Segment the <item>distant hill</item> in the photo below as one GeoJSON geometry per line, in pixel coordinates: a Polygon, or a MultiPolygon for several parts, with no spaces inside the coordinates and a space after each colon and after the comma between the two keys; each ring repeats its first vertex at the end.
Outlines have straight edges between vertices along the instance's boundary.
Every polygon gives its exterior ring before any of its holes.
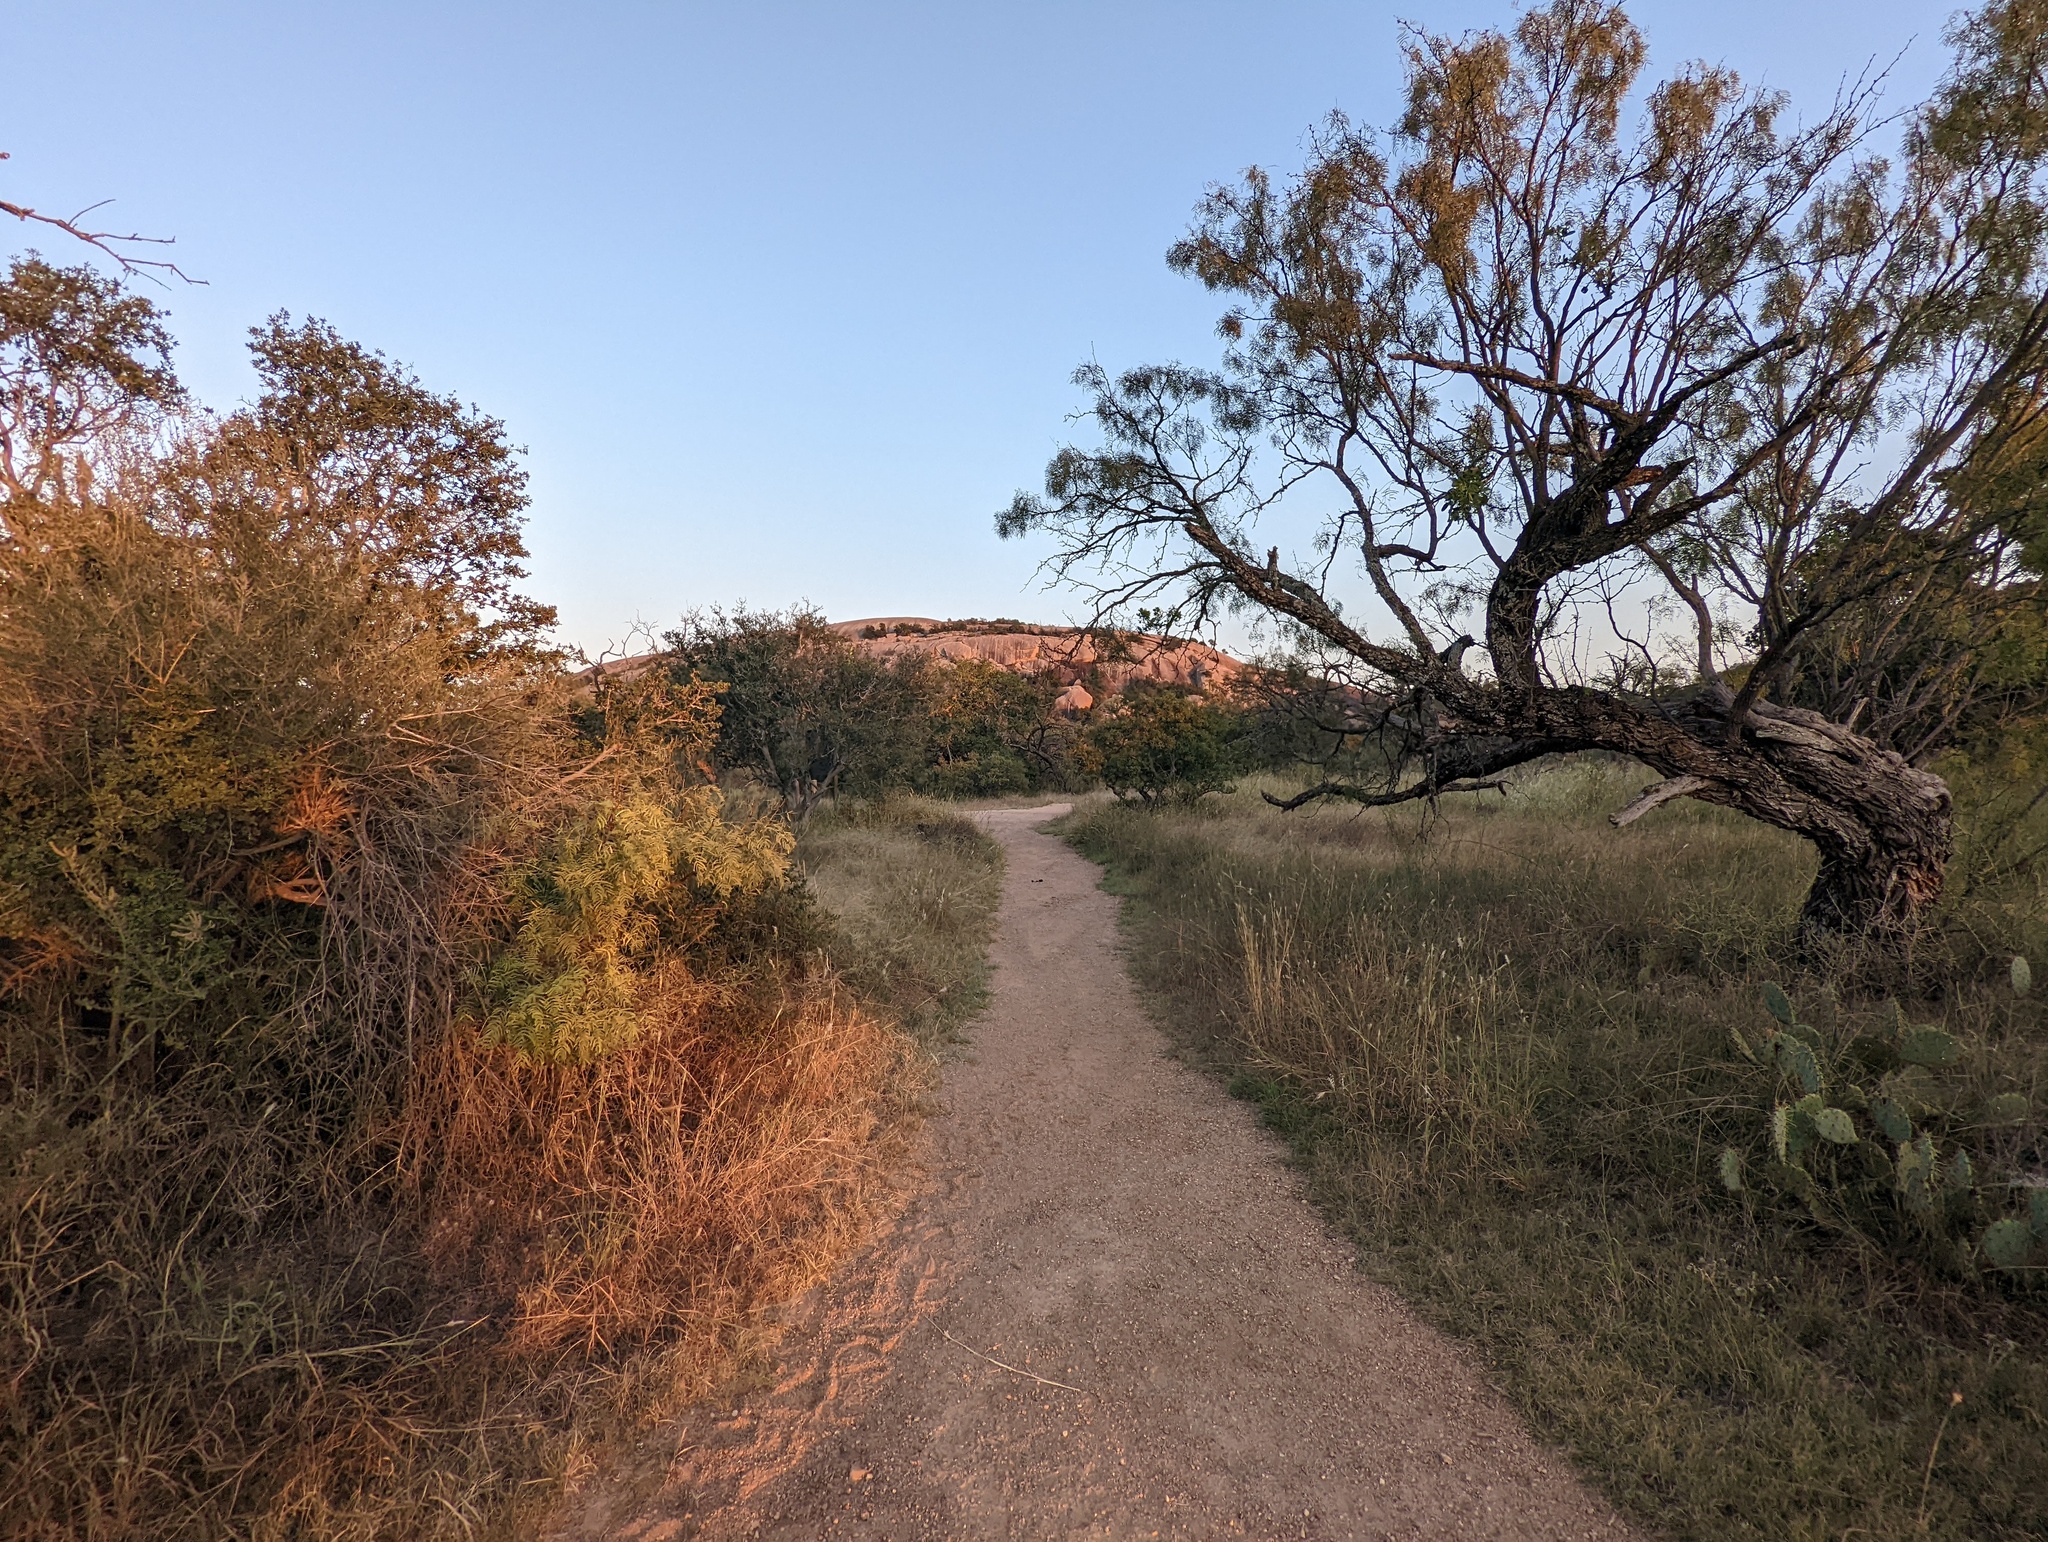
{"type": "MultiPolygon", "coordinates": [[[[914,656],[946,661],[982,660],[1014,673],[1032,676],[1050,675],[1066,688],[1058,704],[1065,711],[1088,711],[1097,697],[1119,694],[1137,680],[1201,691],[1227,690],[1252,667],[1204,643],[1142,633],[1047,626],[1012,620],[945,620],[891,615],[831,623],[830,628],[870,655],[886,661],[914,656]]],[[[599,676],[631,678],[663,656],[657,652],[603,662],[581,671],[578,679],[593,683],[599,676]]]]}
{"type": "Polygon", "coordinates": [[[980,659],[1016,674],[1051,675],[1069,689],[1060,703],[1069,709],[1087,710],[1096,695],[1119,694],[1137,679],[1196,690],[1225,689],[1249,671],[1247,664],[1201,642],[1138,633],[1037,625],[1008,619],[948,621],[922,617],[887,616],[833,623],[831,627],[863,650],[886,660],[915,656],[951,661],[980,659]]]}

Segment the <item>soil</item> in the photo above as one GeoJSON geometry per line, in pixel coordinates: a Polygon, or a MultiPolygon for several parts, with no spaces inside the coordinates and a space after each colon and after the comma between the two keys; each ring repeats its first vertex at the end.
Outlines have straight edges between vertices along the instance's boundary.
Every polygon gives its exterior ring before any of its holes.
{"type": "Polygon", "coordinates": [[[1211,1078],[1176,1061],[1130,985],[1118,956],[1117,902],[1098,888],[1099,872],[1040,826],[1063,806],[980,814],[1009,854],[990,1007],[944,1076],[940,1110],[928,1124],[921,1180],[891,1228],[792,1314],[770,1384],[740,1407],[700,1414],[666,1435],[637,1485],[626,1473],[588,1485],[558,1534],[654,1542],[691,1538],[1417,1537],[1620,1538],[1628,1528],[1490,1391],[1477,1364],[1365,1277],[1311,1208],[1281,1148],[1211,1078]]]}

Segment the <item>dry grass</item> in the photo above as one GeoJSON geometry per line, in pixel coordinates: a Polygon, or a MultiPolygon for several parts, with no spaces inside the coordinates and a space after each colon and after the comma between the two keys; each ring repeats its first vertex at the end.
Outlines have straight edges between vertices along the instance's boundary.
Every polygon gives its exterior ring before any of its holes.
{"type": "Polygon", "coordinates": [[[191,1224],[270,1185],[292,1190],[239,1128],[210,1139],[179,1098],[184,1124],[152,1127],[145,1110],[119,1107],[78,1131],[8,1129],[18,1204],[9,1237],[9,1297],[32,1357],[12,1385],[0,1534],[12,1537],[357,1537],[527,1534],[560,1486],[646,1419],[704,1394],[770,1339],[773,1310],[813,1283],[862,1231],[892,1176],[911,1041],[854,999],[817,954],[702,974],[674,964],[649,984],[640,1008],[649,1026],[632,1045],[586,1066],[543,1065],[458,1029],[435,1041],[417,1064],[398,1130],[362,1127],[364,1144],[393,1152],[386,1197],[340,1194],[337,1204],[365,1217],[355,1231],[315,1227],[265,1236],[259,1214],[245,1218],[240,1249],[191,1224]],[[117,1276],[120,1298],[90,1297],[91,1316],[65,1321],[53,1267],[81,1255],[157,1271],[117,1276]],[[107,1176],[153,1160],[183,1182],[111,1185],[107,1176]],[[171,1216],[160,1198],[187,1183],[195,1203],[171,1216]]]}
{"type": "Polygon", "coordinates": [[[801,827],[796,856],[811,891],[835,921],[834,961],[864,998],[884,1005],[919,1042],[932,1048],[949,1042],[987,999],[987,950],[1002,887],[1001,847],[953,805],[900,794],[873,803],[853,803],[817,812],[801,827]]]}
{"type": "MultiPolygon", "coordinates": [[[[1713,1175],[1719,1146],[1759,1118],[1754,1085],[1734,1063],[1727,1030],[1758,1026],[1758,982],[1782,978],[1830,1034],[1878,1017],[1868,973],[1797,974],[1787,952],[1811,858],[1792,840],[1701,806],[1674,806],[1621,833],[1603,822],[1646,779],[1618,766],[1545,772],[1507,799],[1464,804],[1426,827],[1417,812],[1276,814],[1245,793],[1184,814],[1089,808],[1071,823],[1072,836],[1132,899],[1134,966],[1171,1008],[1166,1020],[1294,1145],[1320,1201],[1361,1244],[1363,1264],[1481,1351],[1525,1412],[1652,1530],[1685,1537],[2036,1536],[2048,1522],[2048,1305],[2028,1281],[1975,1281],[1820,1232],[1796,1207],[1726,1196],[1713,1175]],[[1920,1499],[1936,1429],[1961,1390],[1930,1479],[1922,1534],[1920,1499]]],[[[1964,1075],[1977,1087],[2048,1093],[2048,1040],[2038,996],[2018,1003],[1999,982],[2006,956],[2048,944],[2040,901],[2008,890],[1949,917],[1911,969],[1915,1020],[1941,1020],[1971,1045],[1964,1075]]],[[[2042,1161],[2039,1117],[1998,1148],[2009,1171],[2042,1161]]]]}
{"type": "MultiPolygon", "coordinates": [[[[589,1066],[542,1066],[459,1031],[438,1041],[417,1067],[399,1185],[418,1201],[340,1197],[365,1219],[355,1231],[315,1227],[265,1236],[258,1216],[245,1218],[239,1249],[203,1226],[209,1211],[261,1186],[244,1133],[213,1139],[192,1123],[153,1128],[144,1109],[118,1108],[79,1131],[8,1129],[17,1207],[8,1239],[9,1296],[29,1358],[12,1382],[0,1534],[12,1537],[347,1537],[519,1534],[593,1449],[647,1415],[702,1394],[761,1337],[766,1316],[817,1278],[865,1224],[899,1134],[892,1077],[909,1047],[902,1035],[852,1002],[830,973],[709,983],[675,973],[648,1014],[654,1025],[630,1047],[589,1066]],[[54,1267],[67,1258],[105,1259],[119,1296],[95,1295],[68,1320],[54,1267]],[[165,1182],[112,1186],[107,1177],[152,1159],[195,1184],[192,1205],[164,1212],[165,1182]]],[[[362,1138],[383,1147],[396,1139],[366,1126],[362,1138]]]]}
{"type": "MultiPolygon", "coordinates": [[[[769,1004],[675,971],[644,1010],[651,1024],[632,1045],[586,1066],[547,1066],[457,1035],[426,1063],[416,1101],[436,1167],[426,1250],[441,1276],[502,1303],[505,1349],[529,1357],[567,1348],[597,1358],[668,1336],[709,1367],[765,1312],[808,1288],[865,1228],[876,1193],[887,1185],[894,1129],[886,1107],[905,1044],[897,1033],[845,997],[829,972],[786,983],[769,1004]]],[[[692,1375],[685,1396],[705,1384],[692,1375]]]]}
{"type": "MultiPolygon", "coordinates": [[[[904,1034],[855,1003],[823,962],[801,892],[736,885],[717,859],[745,836],[694,778],[703,699],[573,704],[556,663],[529,650],[480,648],[455,616],[442,636],[418,621],[433,595],[387,572],[351,591],[323,558],[258,529],[185,528],[99,507],[45,511],[45,542],[10,546],[0,602],[0,848],[0,1538],[341,1538],[518,1535],[594,1448],[645,1412],[702,1392],[777,1304],[808,1284],[863,1225],[888,1163],[904,1034]],[[658,801],[688,859],[630,905],[606,943],[642,1033],[585,1065],[484,1047],[476,1025],[480,968],[507,946],[542,880],[587,896],[622,855],[600,841],[579,870],[535,861],[587,808],[658,801]]],[[[569,950],[534,984],[573,998],[591,960],[569,950]]]]}

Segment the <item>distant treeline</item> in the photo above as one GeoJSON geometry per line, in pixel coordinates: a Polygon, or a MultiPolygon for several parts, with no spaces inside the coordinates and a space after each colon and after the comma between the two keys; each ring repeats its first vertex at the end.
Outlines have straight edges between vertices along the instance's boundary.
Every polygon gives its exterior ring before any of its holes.
{"type": "Polygon", "coordinates": [[[633,664],[677,683],[710,683],[722,706],[714,745],[718,769],[758,781],[798,816],[832,795],[869,797],[900,789],[949,798],[985,798],[1106,787],[1119,796],[1146,803],[1190,800],[1254,769],[1325,761],[1346,747],[1346,736],[1318,728],[1299,684],[1275,672],[1248,670],[1232,682],[1206,686],[1136,678],[1114,690],[1101,663],[1020,671],[978,658],[944,659],[913,653],[885,658],[861,647],[812,610],[713,610],[693,615],[666,637],[666,652],[633,664]]]}

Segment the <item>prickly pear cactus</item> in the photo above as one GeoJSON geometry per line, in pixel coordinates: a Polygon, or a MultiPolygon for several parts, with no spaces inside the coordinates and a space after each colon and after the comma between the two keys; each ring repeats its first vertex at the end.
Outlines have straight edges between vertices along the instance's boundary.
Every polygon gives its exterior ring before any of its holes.
{"type": "MultiPolygon", "coordinates": [[[[1719,1183],[1730,1194],[1749,1193],[1748,1173],[1757,1171],[1768,1188],[1808,1209],[1820,1222],[1865,1237],[1884,1230],[1885,1216],[1902,1242],[1917,1239],[1940,1257],[1972,1268],[2019,1269],[2048,1260],[2048,1188],[1986,1183],[1972,1141],[2031,1119],[2030,1100],[2018,1093],[2000,1093],[1974,1108],[1963,1107],[1951,1073],[1966,1059],[1966,1045],[1940,1027],[1910,1024],[1896,1003],[1889,1003],[1881,1028],[1837,1044],[1800,1018],[1795,1002],[1781,986],[1769,982],[1760,992],[1766,1018],[1760,1041],[1731,1028],[1732,1047],[1746,1067],[1743,1074],[1767,1078],[1772,1086],[1771,1108],[1759,1132],[1763,1148],[1753,1163],[1738,1146],[1723,1147],[1718,1162],[1719,1183]],[[2023,1202],[2020,1214],[2010,1213],[2014,1195],[2023,1202]]],[[[2032,986],[2025,959],[2012,964],[2012,989],[2022,995],[2032,986]]]]}

